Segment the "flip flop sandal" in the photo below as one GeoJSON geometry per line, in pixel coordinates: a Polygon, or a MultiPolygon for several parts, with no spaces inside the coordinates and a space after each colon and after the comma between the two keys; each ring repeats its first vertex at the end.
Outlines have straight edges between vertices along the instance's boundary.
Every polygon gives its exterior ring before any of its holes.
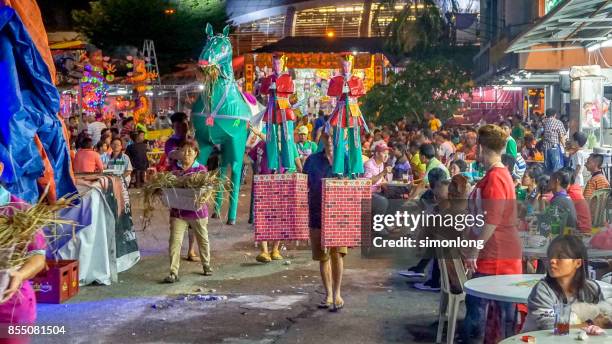
{"type": "Polygon", "coordinates": [[[331,307],[333,303],[332,302],[328,302],[322,301],[316,306],[320,309],[329,309],[331,307]]]}
{"type": "Polygon", "coordinates": [[[168,284],[174,283],[179,281],[179,280],[178,276],[174,274],[170,274],[162,281],[165,283],[170,283],[168,284]]]}
{"type": "Polygon", "coordinates": [[[201,260],[198,256],[194,255],[191,255],[186,258],[187,261],[196,262],[200,262],[201,260]]]}
{"type": "Polygon", "coordinates": [[[333,304],[333,307],[328,311],[333,312],[335,313],[340,312],[341,309],[344,308],[344,303],[340,304],[333,304]]]}

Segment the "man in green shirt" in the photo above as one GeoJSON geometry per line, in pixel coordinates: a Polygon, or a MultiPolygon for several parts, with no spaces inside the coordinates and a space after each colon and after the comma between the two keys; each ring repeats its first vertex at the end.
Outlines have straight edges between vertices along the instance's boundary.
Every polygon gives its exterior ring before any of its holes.
{"type": "Polygon", "coordinates": [[[517,144],[515,140],[511,134],[511,130],[512,131],[510,122],[506,121],[505,121],[500,124],[500,126],[508,136],[505,154],[511,155],[512,157],[516,159],[518,153],[517,152],[517,144]]]}
{"type": "Polygon", "coordinates": [[[523,141],[525,136],[525,129],[521,123],[521,120],[518,116],[515,121],[515,123],[511,133],[511,135],[515,140],[519,141],[523,141]]]}
{"type": "Polygon", "coordinates": [[[447,168],[441,161],[436,158],[436,151],[435,147],[431,144],[422,144],[419,153],[420,161],[426,165],[426,169],[424,177],[422,182],[417,187],[413,188],[410,198],[414,198],[419,196],[429,185],[428,175],[430,171],[436,168],[442,169],[445,173],[448,180],[450,178],[450,174],[447,168]]]}
{"type": "Polygon", "coordinates": [[[296,143],[297,150],[300,158],[303,164],[308,157],[312,154],[316,153],[318,148],[316,143],[308,140],[308,128],[305,126],[300,126],[298,129],[298,139],[296,143]]]}

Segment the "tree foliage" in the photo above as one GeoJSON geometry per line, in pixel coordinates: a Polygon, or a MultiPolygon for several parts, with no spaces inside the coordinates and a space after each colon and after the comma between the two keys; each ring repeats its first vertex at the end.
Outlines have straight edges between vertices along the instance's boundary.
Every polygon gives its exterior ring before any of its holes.
{"type": "MultiPolygon", "coordinates": [[[[376,85],[363,99],[363,110],[370,120],[381,123],[388,123],[396,121],[406,116],[419,122],[423,120],[423,116],[426,111],[431,111],[443,118],[451,116],[459,107],[461,94],[469,91],[472,86],[470,75],[471,58],[475,52],[474,48],[458,47],[453,40],[451,16],[447,13],[446,18],[433,0],[413,0],[409,6],[395,6],[404,3],[397,0],[385,0],[384,6],[395,9],[394,18],[387,28],[386,35],[386,49],[389,54],[404,60],[403,70],[396,74],[388,75],[387,85],[376,85]]],[[[456,3],[452,1],[451,8],[456,9],[456,3]]]]}
{"type": "Polygon", "coordinates": [[[87,36],[91,43],[109,53],[119,46],[133,46],[141,48],[145,38],[154,40],[159,65],[163,70],[180,62],[196,58],[204,43],[205,38],[204,29],[206,23],[210,22],[217,30],[221,30],[227,20],[224,1],[218,0],[181,0],[170,2],[166,0],[98,0],[90,3],[90,10],[74,10],[72,15],[78,29],[87,36]],[[175,10],[167,14],[167,10],[175,10]]]}
{"type": "Polygon", "coordinates": [[[425,111],[431,111],[443,118],[451,116],[459,107],[461,94],[468,91],[473,86],[469,74],[462,68],[446,58],[439,57],[426,60],[410,62],[402,72],[388,76],[389,80],[386,85],[377,85],[372,88],[363,99],[362,111],[368,115],[368,119],[380,123],[391,123],[397,121],[405,116],[421,123],[425,111]]]}

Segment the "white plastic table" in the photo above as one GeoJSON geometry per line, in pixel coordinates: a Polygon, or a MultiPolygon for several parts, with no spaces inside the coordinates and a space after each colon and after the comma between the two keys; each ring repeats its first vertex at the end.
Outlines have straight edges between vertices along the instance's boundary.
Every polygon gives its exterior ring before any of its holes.
{"type": "Polygon", "coordinates": [[[466,294],[490,300],[515,303],[526,303],[529,295],[533,286],[538,281],[542,279],[545,275],[541,274],[513,274],[511,275],[496,275],[474,278],[465,282],[464,287],[466,294]]]}
{"type": "MultiPolygon", "coordinates": [[[[538,247],[534,248],[530,247],[523,247],[523,256],[529,258],[547,258],[547,246],[538,247]]],[[[603,250],[599,249],[587,248],[588,255],[589,259],[598,258],[612,258],[612,250],[603,250]]]]}
{"type": "Polygon", "coordinates": [[[590,336],[588,340],[583,342],[576,340],[577,334],[580,330],[576,329],[570,329],[570,334],[566,336],[555,336],[552,334],[552,330],[546,330],[536,331],[519,334],[501,341],[500,344],[521,343],[526,343],[521,340],[522,337],[527,335],[532,336],[536,339],[535,344],[552,344],[575,343],[587,343],[591,344],[608,343],[612,343],[612,331],[608,330],[606,331],[606,335],[590,336]]]}
{"type": "MultiPolygon", "coordinates": [[[[546,275],[542,274],[514,274],[512,275],[495,275],[475,278],[465,282],[464,287],[466,294],[489,300],[516,303],[527,303],[529,295],[534,285],[546,275]]],[[[612,297],[612,285],[601,281],[596,281],[600,286],[605,297],[612,297]]]]}

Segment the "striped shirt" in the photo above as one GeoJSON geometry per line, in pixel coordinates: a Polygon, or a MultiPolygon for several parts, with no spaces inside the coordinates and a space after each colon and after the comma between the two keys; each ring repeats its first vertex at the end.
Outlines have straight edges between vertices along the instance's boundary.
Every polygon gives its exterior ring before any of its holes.
{"type": "Polygon", "coordinates": [[[560,137],[564,137],[566,135],[566,131],[564,126],[562,122],[554,117],[550,117],[543,120],[543,127],[544,131],[543,136],[543,141],[544,149],[548,149],[556,147],[560,142],[560,137]]]}
{"type": "Polygon", "coordinates": [[[592,176],[587,183],[583,192],[585,199],[589,200],[592,196],[595,191],[602,189],[610,188],[610,185],[604,174],[600,171],[592,173],[592,176]]]}

